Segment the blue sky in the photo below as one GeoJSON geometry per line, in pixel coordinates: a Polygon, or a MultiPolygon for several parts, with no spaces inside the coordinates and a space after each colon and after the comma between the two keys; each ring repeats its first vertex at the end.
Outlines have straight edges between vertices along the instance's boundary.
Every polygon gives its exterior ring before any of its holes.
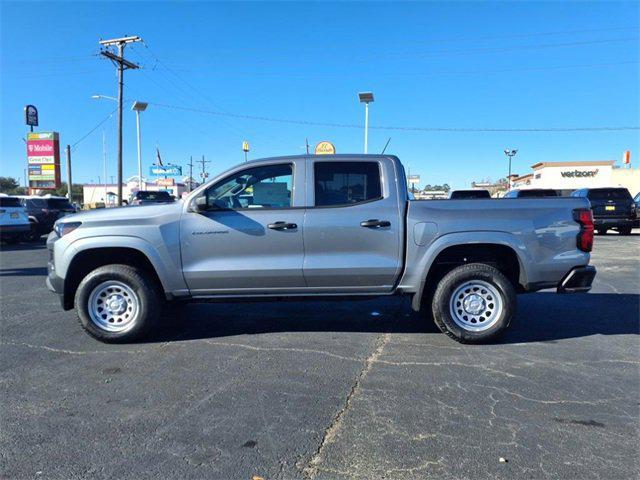
{"type": "MultiPolygon", "coordinates": [[[[246,138],[251,144],[250,158],[303,153],[306,137],[312,146],[322,140],[331,140],[340,154],[363,151],[363,129],[273,122],[181,110],[175,106],[223,113],[325,123],[364,124],[364,110],[357,100],[357,91],[372,90],[376,97],[369,114],[371,126],[469,128],[545,128],[639,126],[638,2],[510,2],[342,3],[88,2],[1,2],[1,8],[0,161],[2,174],[22,178],[26,162],[23,116],[24,104],[35,104],[40,110],[40,131],[59,130],[62,144],[74,144],[116,108],[114,101],[90,99],[93,94],[117,95],[115,68],[99,56],[98,39],[139,34],[146,42],[127,48],[126,56],[144,68],[125,73],[125,98],[152,102],[142,118],[144,171],[155,159],[155,146],[159,147],[164,161],[185,165],[190,157],[206,156],[211,174],[242,161],[241,143],[246,138]]],[[[631,149],[633,163],[640,163],[639,131],[571,133],[488,132],[442,132],[372,129],[368,150],[379,153],[391,136],[387,152],[398,155],[426,183],[449,183],[461,188],[473,180],[496,179],[506,174],[505,147],[518,148],[513,170],[523,174],[537,161],[620,159],[624,150],[631,149]]],[[[109,176],[116,174],[116,122],[115,115],[73,149],[75,181],[96,181],[102,173],[102,130],[106,131],[109,176]]],[[[124,175],[136,174],[135,118],[128,101],[124,114],[124,175]]]]}

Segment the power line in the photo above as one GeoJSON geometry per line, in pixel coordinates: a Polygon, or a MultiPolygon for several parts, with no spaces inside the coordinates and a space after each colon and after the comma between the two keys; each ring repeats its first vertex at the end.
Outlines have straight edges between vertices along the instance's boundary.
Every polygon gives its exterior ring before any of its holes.
{"type": "Polygon", "coordinates": [[[113,115],[118,109],[116,108],[106,117],[102,120],[84,135],[78,140],[74,143],[71,146],[72,151],[74,151],[77,145],[82,142],[82,141],[88,137],[96,130],[112,117],[113,115]]]}
{"type": "MultiPolygon", "coordinates": [[[[370,124],[369,129],[382,130],[415,131],[430,132],[478,132],[482,133],[499,132],[583,132],[610,131],[629,131],[640,130],[639,126],[609,126],[587,127],[565,127],[557,128],[553,127],[535,128],[501,128],[469,127],[423,127],[401,126],[371,126],[370,124]]],[[[227,113],[199,108],[187,107],[161,103],[149,102],[150,105],[167,108],[220,116],[229,116],[234,118],[290,124],[339,128],[364,129],[362,125],[357,124],[335,123],[321,122],[260,116],[241,114],[227,113]]]]}

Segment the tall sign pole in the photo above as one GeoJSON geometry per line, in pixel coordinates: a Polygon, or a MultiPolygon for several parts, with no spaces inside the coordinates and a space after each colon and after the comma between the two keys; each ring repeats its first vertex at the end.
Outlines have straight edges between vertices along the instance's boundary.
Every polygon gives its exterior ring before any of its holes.
{"type": "Polygon", "coordinates": [[[71,158],[71,149],[70,145],[67,145],[66,150],[66,156],[67,178],[67,182],[68,188],[67,197],[71,203],[72,199],[72,181],[71,158]]]}
{"type": "Polygon", "coordinates": [[[100,40],[100,44],[107,49],[100,51],[100,55],[110,59],[117,66],[118,72],[118,126],[117,171],[118,182],[117,189],[117,205],[122,207],[122,186],[123,176],[122,153],[122,129],[123,107],[123,93],[124,85],[123,81],[125,69],[139,69],[138,65],[127,60],[123,56],[125,46],[130,43],[142,41],[139,36],[132,36],[106,40],[100,40]],[[118,53],[117,55],[110,51],[108,48],[116,45],[118,53]]]}

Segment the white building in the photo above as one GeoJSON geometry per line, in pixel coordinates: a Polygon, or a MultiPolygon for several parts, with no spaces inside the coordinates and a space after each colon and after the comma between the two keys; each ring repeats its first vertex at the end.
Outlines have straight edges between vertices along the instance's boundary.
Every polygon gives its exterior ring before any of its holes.
{"type": "MultiPolygon", "coordinates": [[[[108,207],[117,205],[117,184],[85,184],[83,187],[83,203],[86,208],[93,208],[104,205],[108,207]]],[[[162,185],[155,182],[143,182],[142,190],[155,191],[166,191],[177,199],[181,198],[188,189],[185,183],[174,182],[170,185],[172,179],[160,179],[160,183],[166,183],[162,185]]],[[[132,194],[138,191],[138,183],[137,176],[135,180],[130,179],[126,184],[123,184],[123,200],[128,201],[132,194]]]]}
{"type": "Polygon", "coordinates": [[[602,161],[539,162],[531,166],[533,172],[528,174],[512,178],[512,188],[522,189],[541,188],[548,188],[563,191],[563,194],[567,194],[574,190],[582,188],[613,187],[625,187],[634,195],[640,191],[640,169],[618,168],[614,166],[615,160],[606,160],[602,161]]]}

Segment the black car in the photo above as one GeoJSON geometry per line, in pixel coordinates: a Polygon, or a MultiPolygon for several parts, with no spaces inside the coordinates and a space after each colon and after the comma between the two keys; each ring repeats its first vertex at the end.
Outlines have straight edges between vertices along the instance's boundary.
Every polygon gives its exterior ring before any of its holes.
{"type": "Polygon", "coordinates": [[[590,201],[594,219],[594,225],[597,233],[605,235],[608,229],[612,229],[616,230],[623,235],[629,235],[633,227],[637,227],[639,223],[636,206],[632,197],[626,188],[615,187],[613,188],[590,188],[580,189],[573,192],[572,196],[577,197],[585,197],[590,201]]]}
{"type": "Polygon", "coordinates": [[[449,198],[452,199],[490,199],[491,197],[489,190],[479,189],[471,189],[469,190],[458,190],[452,191],[449,198]]]}
{"type": "Polygon", "coordinates": [[[537,198],[554,197],[558,197],[559,195],[557,191],[553,189],[516,189],[508,191],[503,198],[537,198]]]}
{"type": "Polygon", "coordinates": [[[167,203],[171,203],[175,200],[168,192],[164,191],[141,191],[136,192],[130,197],[129,202],[130,205],[143,205],[148,204],[167,203]]]}
{"type": "Polygon", "coordinates": [[[21,197],[21,202],[24,207],[32,226],[32,231],[31,235],[34,239],[52,231],[54,223],[60,218],[68,214],[77,213],[75,208],[66,197],[21,197]]]}

